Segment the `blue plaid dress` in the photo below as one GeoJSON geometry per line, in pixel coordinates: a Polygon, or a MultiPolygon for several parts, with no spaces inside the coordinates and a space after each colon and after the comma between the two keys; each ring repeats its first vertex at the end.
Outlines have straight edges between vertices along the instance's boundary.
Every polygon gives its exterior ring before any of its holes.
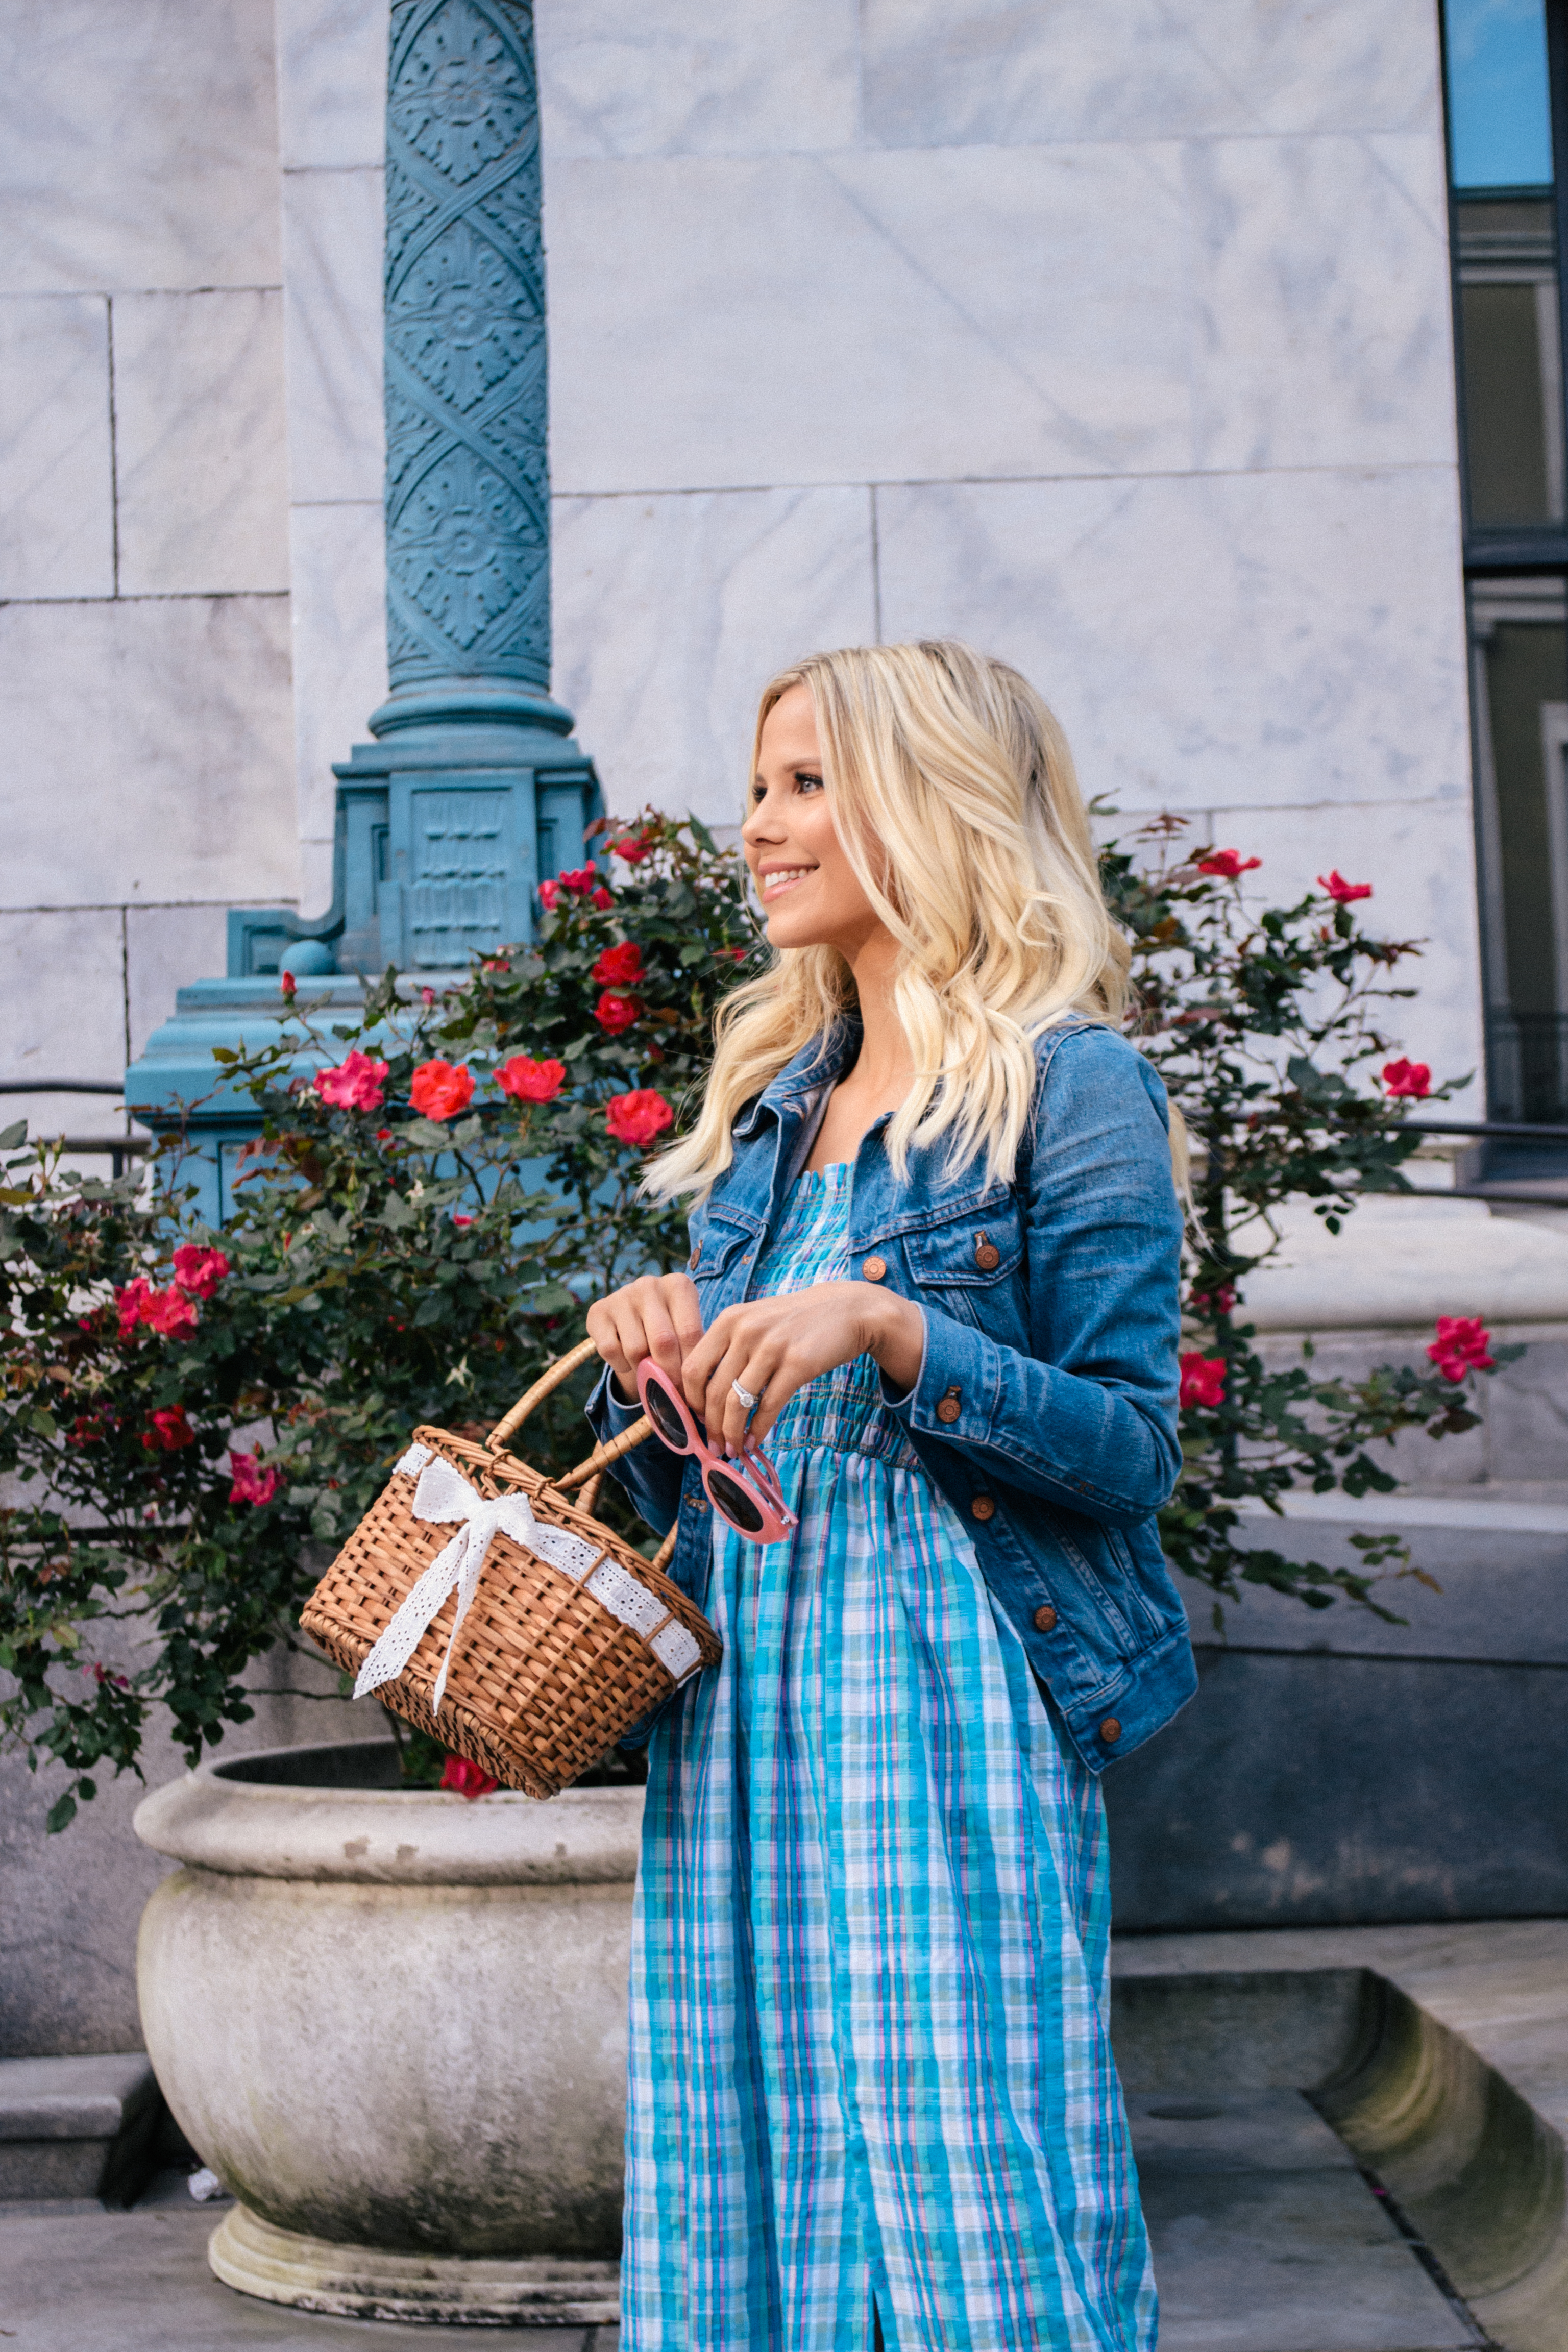
{"type": "MultiPolygon", "coordinates": [[[[715,1521],[705,1607],[725,1644],[722,1660],[653,1736],[634,1938],[622,2352],[860,2352],[873,2343],[873,2298],[887,2352],[1149,2352],[1155,2339],[1156,2295],[1109,2032],[1109,1905],[1105,1831],[1098,1784],[1058,1743],[1017,1637],[991,1602],[965,1532],[880,1401],[877,1366],[865,1357],[811,1382],[783,1414],[767,1444],[799,1525],[790,1542],[758,1549],[715,1521]]],[[[848,1166],[801,1177],[752,1287],[758,1297],[847,1277],[848,1166]]]]}

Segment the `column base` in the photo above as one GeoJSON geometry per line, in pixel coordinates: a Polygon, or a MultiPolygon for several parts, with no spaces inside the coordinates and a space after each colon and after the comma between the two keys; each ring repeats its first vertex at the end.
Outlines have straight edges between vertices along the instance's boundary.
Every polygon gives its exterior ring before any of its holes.
{"type": "Polygon", "coordinates": [[[208,2243],[208,2264],[220,2282],[249,2296],[320,2314],[387,2322],[543,2327],[615,2325],[620,2320],[618,2263],[538,2258],[511,2260],[395,2254],[376,2248],[332,2242],[271,2225],[237,2203],[215,2231],[208,2243]]]}

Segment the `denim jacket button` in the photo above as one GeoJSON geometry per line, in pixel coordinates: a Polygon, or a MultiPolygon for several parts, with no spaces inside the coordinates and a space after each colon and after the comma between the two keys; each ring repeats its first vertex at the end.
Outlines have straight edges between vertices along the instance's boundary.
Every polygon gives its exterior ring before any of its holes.
{"type": "Polygon", "coordinates": [[[943,1423],[951,1425],[959,1420],[962,1409],[960,1387],[954,1383],[942,1397],[935,1409],[938,1420],[943,1423]]]}
{"type": "Polygon", "coordinates": [[[885,1278],[888,1269],[885,1260],[874,1255],[867,1257],[863,1262],[861,1271],[863,1276],[868,1282],[878,1283],[885,1278]]]}
{"type": "Polygon", "coordinates": [[[974,1261],[978,1269],[986,1272],[994,1270],[1000,1264],[1000,1252],[985,1233],[982,1232],[975,1236],[974,1261]]]}
{"type": "Polygon", "coordinates": [[[1122,1727],[1119,1718],[1111,1717],[1103,1720],[1100,1727],[1100,1738],[1108,1745],[1114,1745],[1121,1738],[1122,1727]]]}
{"type": "Polygon", "coordinates": [[[1054,1630],[1058,1622],[1057,1611],[1050,1604],[1044,1604],[1034,1612],[1033,1622],[1036,1630],[1046,1634],[1054,1630]]]}
{"type": "Polygon", "coordinates": [[[988,1494],[982,1493],[974,1496],[971,1505],[972,1515],[978,1522],[988,1522],[994,1516],[996,1509],[995,1499],[988,1494]]]}
{"type": "Polygon", "coordinates": [[[698,1243],[691,1251],[689,1259],[689,1270],[695,1271],[700,1263],[701,1253],[701,1244],[698,1243]]]}

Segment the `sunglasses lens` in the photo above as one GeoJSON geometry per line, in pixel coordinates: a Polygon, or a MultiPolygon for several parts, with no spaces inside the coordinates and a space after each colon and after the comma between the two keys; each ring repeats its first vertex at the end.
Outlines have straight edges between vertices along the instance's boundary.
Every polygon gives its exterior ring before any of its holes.
{"type": "Polygon", "coordinates": [[[742,1532],[753,1536],[763,1525],[762,1515],[752,1496],[739,1482],[720,1470],[710,1470],[708,1476],[709,1491],[713,1501],[742,1532]]]}
{"type": "Polygon", "coordinates": [[[668,1391],[658,1382],[649,1380],[645,1397],[646,1408],[658,1435],[673,1447],[683,1448],[689,1444],[689,1436],[679,1409],[668,1391]]]}

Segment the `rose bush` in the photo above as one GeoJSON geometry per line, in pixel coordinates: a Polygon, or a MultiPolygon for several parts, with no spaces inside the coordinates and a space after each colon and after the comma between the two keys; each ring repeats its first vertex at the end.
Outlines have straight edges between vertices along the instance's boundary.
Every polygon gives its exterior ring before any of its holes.
{"type": "Polygon", "coordinates": [[[1135,1001],[1130,1025],[1184,1117],[1195,1152],[1185,1304],[1188,1346],[1183,1356],[1183,1475],[1160,1523],[1166,1553],[1177,1569],[1232,1600],[1247,1582],[1269,1586],[1321,1608],[1341,1593],[1390,1617],[1373,1585],[1418,1570],[1397,1535],[1352,1535],[1360,1570],[1295,1560],[1246,1537],[1244,1514],[1293,1489],[1392,1492],[1399,1481],[1373,1454],[1413,1428],[1440,1438],[1477,1425],[1464,1381],[1522,1352],[1443,1339],[1458,1328],[1446,1318],[1429,1354],[1436,1370],[1382,1366],[1359,1381],[1319,1378],[1310,1342],[1288,1367],[1268,1360],[1245,1318],[1246,1280],[1280,1246],[1279,1208],[1305,1198],[1333,1232],[1365,1192],[1409,1190],[1402,1167],[1421,1141],[1405,1124],[1411,1100],[1442,1100],[1464,1077],[1432,1087],[1428,1066],[1394,1058],[1379,1024],[1387,1007],[1415,993],[1394,976],[1418,947],[1362,931],[1351,907],[1372,897],[1372,885],[1346,883],[1333,867],[1313,893],[1283,907],[1252,904],[1238,884],[1261,860],[1184,846],[1185,821],[1165,816],[1144,829],[1131,850],[1112,845],[1100,861],[1110,901],[1132,940],[1135,1001]]]}
{"type": "MultiPolygon", "coordinates": [[[[82,1180],[15,1128],[0,1139],[0,1292],[5,1328],[0,1463],[16,1499],[0,1518],[0,1735],[71,1776],[48,1819],[61,1827],[105,1769],[135,1769],[150,1713],[164,1706],[191,1760],[250,1714],[245,1671],[261,1654],[289,1643],[322,1560],[361,1517],[418,1422],[484,1431],[581,1332],[586,1301],[641,1269],[685,1261],[685,1213],[637,1197],[643,1155],[692,1115],[719,1000],[760,950],[741,862],[703,831],[655,814],[608,829],[612,859],[545,883],[536,940],[485,957],[449,990],[385,976],[355,1023],[321,1029],[305,990],[287,990],[277,1042],[223,1066],[225,1083],[250,1094],[258,1121],[221,1236],[195,1227],[176,1139],[158,1154],[157,1179],[82,1180]]],[[[1237,849],[1183,854],[1173,822],[1103,861],[1110,899],[1134,941],[1139,1040],[1160,1067],[1200,1147],[1182,1368],[1183,1479],[1163,1524],[1173,1563],[1225,1595],[1258,1579],[1318,1604],[1342,1593],[1373,1606],[1377,1576],[1409,1565],[1396,1543],[1363,1538],[1363,1575],[1297,1563],[1241,1542],[1240,1507],[1302,1483],[1361,1492],[1394,1483],[1367,1449],[1416,1423],[1439,1433],[1471,1424],[1468,1382],[1503,1357],[1473,1323],[1446,1318],[1423,1371],[1401,1367],[1348,1385],[1265,1364],[1240,1314],[1247,1276],[1273,1247],[1273,1209],[1303,1193],[1334,1223],[1366,1189],[1401,1187],[1407,1105],[1429,1091],[1426,1066],[1393,1059],[1369,1013],[1409,945],[1369,939],[1347,910],[1368,886],[1341,884],[1283,909],[1248,910],[1238,886],[1260,863],[1237,849]]],[[[529,1458],[559,1471],[585,1452],[582,1377],[529,1423],[529,1458]]],[[[403,1733],[409,1769],[433,1782],[444,1768],[435,1744],[403,1733]]],[[[609,1483],[598,1507],[643,1541],[609,1483]]]]}

